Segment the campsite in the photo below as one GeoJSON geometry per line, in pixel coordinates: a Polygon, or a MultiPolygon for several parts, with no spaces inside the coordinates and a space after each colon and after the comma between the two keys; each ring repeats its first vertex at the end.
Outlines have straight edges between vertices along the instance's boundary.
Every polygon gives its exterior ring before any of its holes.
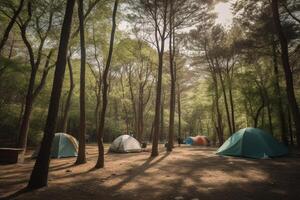
{"type": "Polygon", "coordinates": [[[293,0],[96,0],[0,0],[0,199],[13,200],[157,200],[300,200],[300,1],[293,0]]]}
{"type": "MultiPolygon", "coordinates": [[[[299,160],[300,156],[294,154],[290,156],[271,160],[244,159],[233,157],[221,157],[215,154],[216,148],[199,146],[193,147],[186,146],[174,149],[173,153],[167,153],[161,144],[159,157],[151,159],[147,152],[129,154],[105,154],[107,165],[102,171],[93,170],[94,160],[97,155],[96,145],[87,145],[87,163],[83,166],[74,166],[75,158],[56,159],[51,161],[48,187],[31,193],[25,193],[13,199],[28,200],[51,199],[81,199],[85,200],[96,199],[111,199],[124,200],[129,199],[136,200],[143,199],[147,200],[154,199],[169,199],[174,200],[177,196],[186,199],[205,199],[209,200],[218,199],[230,200],[235,199],[299,199],[299,180],[300,174],[298,170],[300,166],[299,160]]],[[[1,197],[13,194],[25,186],[33,164],[33,160],[27,160],[24,165],[0,166],[0,191],[1,197]]],[[[107,144],[105,150],[109,150],[107,144]]]]}

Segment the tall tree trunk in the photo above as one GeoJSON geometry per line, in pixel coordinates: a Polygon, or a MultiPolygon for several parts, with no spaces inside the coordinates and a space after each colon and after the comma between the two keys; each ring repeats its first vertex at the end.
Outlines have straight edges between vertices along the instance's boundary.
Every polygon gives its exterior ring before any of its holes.
{"type": "Polygon", "coordinates": [[[144,93],[142,83],[139,83],[139,91],[138,104],[137,108],[138,106],[137,113],[137,139],[140,143],[142,141],[143,129],[142,131],[143,121],[143,102],[144,96],[143,98],[144,93]]]}
{"type": "Polygon", "coordinates": [[[86,125],[86,121],[85,100],[85,84],[86,58],[85,40],[84,31],[84,15],[83,0],[78,0],[78,15],[79,19],[80,35],[80,42],[81,56],[80,77],[80,125],[79,144],[78,155],[75,164],[81,164],[86,163],[85,146],[86,125]]]}
{"type": "Polygon", "coordinates": [[[287,146],[288,142],[288,141],[286,133],[287,129],[286,125],[286,121],[284,111],[282,102],[282,98],[280,86],[280,82],[277,57],[276,49],[276,45],[274,36],[273,35],[272,42],[272,49],[273,63],[273,67],[275,78],[275,94],[277,95],[277,99],[276,101],[277,105],[277,109],[280,120],[281,139],[287,146]]]}
{"type": "Polygon", "coordinates": [[[296,99],[294,89],[293,76],[290,65],[289,61],[288,44],[287,40],[284,33],[281,25],[279,11],[278,4],[278,0],[272,0],[272,4],[273,18],[274,22],[280,42],[281,46],[281,52],[282,62],[285,74],[286,84],[286,89],[289,102],[289,106],[291,107],[291,112],[293,116],[294,124],[295,124],[297,141],[298,147],[300,147],[300,113],[296,99]]]}
{"type": "Polygon", "coordinates": [[[28,51],[31,68],[30,78],[25,101],[25,109],[24,114],[20,128],[19,132],[19,136],[18,147],[23,149],[23,156],[26,150],[28,131],[29,127],[32,108],[34,101],[45,85],[47,76],[50,69],[49,65],[51,57],[53,53],[53,49],[48,53],[47,58],[40,83],[35,87],[36,78],[37,74],[41,61],[42,53],[45,41],[49,32],[50,32],[52,25],[52,19],[53,13],[50,13],[49,23],[44,37],[39,37],[40,41],[36,55],[36,60],[35,57],[34,50],[27,37],[27,29],[30,22],[32,18],[32,5],[30,0],[27,5],[28,18],[26,20],[22,25],[19,25],[20,30],[22,39],[28,51]]]}
{"type": "MultiPolygon", "coordinates": [[[[160,119],[161,103],[162,85],[162,77],[163,59],[163,52],[159,52],[158,55],[159,59],[158,68],[157,82],[156,95],[155,110],[154,125],[153,134],[152,149],[151,156],[154,157],[158,155],[158,140],[160,131],[160,119]]],[[[164,43],[161,44],[164,46],[164,43]]]]}
{"type": "Polygon", "coordinates": [[[229,87],[228,86],[229,93],[229,97],[231,112],[231,118],[232,128],[232,132],[234,133],[236,132],[235,117],[234,104],[232,90],[232,82],[233,72],[233,68],[231,74],[232,72],[232,74],[230,79],[228,79],[229,87]]]}
{"type": "Polygon", "coordinates": [[[24,114],[22,118],[21,125],[19,131],[19,133],[18,147],[24,149],[24,152],[22,153],[25,153],[27,145],[28,132],[29,128],[31,114],[32,112],[32,108],[34,100],[35,99],[33,95],[36,76],[37,71],[34,69],[33,69],[30,76],[30,80],[29,83],[25,100],[25,103],[24,114]]]}
{"type": "Polygon", "coordinates": [[[132,75],[132,69],[130,66],[129,72],[128,79],[130,94],[132,106],[132,108],[134,119],[134,131],[135,133],[133,134],[138,134],[139,130],[138,129],[138,112],[136,106],[137,108],[135,97],[133,90],[132,75]]]}
{"type": "Polygon", "coordinates": [[[181,138],[182,138],[181,127],[181,97],[179,83],[177,83],[177,101],[178,117],[178,137],[181,138]]]}
{"type": "Polygon", "coordinates": [[[254,128],[257,128],[258,126],[258,122],[261,111],[264,109],[265,105],[264,102],[258,109],[255,115],[253,121],[254,119],[254,128]]]}
{"type": "Polygon", "coordinates": [[[1,54],[1,53],[6,42],[9,36],[9,34],[20,13],[21,12],[24,5],[25,0],[20,0],[20,3],[16,11],[14,11],[14,14],[10,20],[10,21],[7,26],[5,30],[2,38],[0,42],[0,56],[1,54]]]}
{"type": "MultiPolygon", "coordinates": [[[[159,30],[159,26],[158,24],[159,22],[157,18],[155,20],[155,35],[156,45],[158,57],[158,62],[157,83],[156,90],[155,111],[154,122],[153,137],[152,146],[151,157],[159,156],[158,155],[158,142],[160,131],[160,118],[162,91],[162,81],[163,65],[164,57],[165,41],[165,37],[167,26],[167,19],[168,1],[164,0],[163,4],[163,30],[159,30]],[[159,46],[159,41],[158,37],[160,37],[160,44],[159,46]]],[[[158,5],[156,0],[155,2],[155,12],[157,16],[158,5]]]]}
{"type": "Polygon", "coordinates": [[[174,66],[174,47],[175,49],[174,42],[175,38],[174,27],[173,28],[174,22],[174,15],[173,4],[173,0],[169,0],[170,9],[169,16],[169,57],[170,77],[171,77],[170,84],[171,85],[170,90],[170,102],[169,127],[168,142],[167,151],[171,151],[174,146],[174,127],[176,99],[176,76],[174,66]]]}
{"type": "Polygon", "coordinates": [[[273,131],[272,116],[272,112],[270,104],[270,102],[268,102],[267,107],[268,119],[270,131],[273,136],[273,131]]]}
{"type": "Polygon", "coordinates": [[[109,85],[107,80],[111,63],[113,52],[114,40],[116,28],[116,19],[118,4],[119,0],[115,0],[113,11],[112,20],[112,28],[111,32],[109,49],[108,56],[103,74],[102,81],[103,88],[102,95],[102,109],[100,117],[99,128],[99,132],[97,133],[98,149],[98,157],[97,162],[95,166],[95,168],[103,168],[104,166],[104,151],[103,140],[104,132],[105,118],[108,101],[108,89],[109,85]]]}
{"type": "Polygon", "coordinates": [[[48,179],[48,174],[50,159],[50,154],[51,146],[54,135],[60,100],[62,87],[64,76],[66,64],[66,58],[71,27],[73,11],[75,0],[68,0],[67,3],[60,39],[60,43],[59,48],[56,65],[51,96],[46,123],[44,130],[44,134],[39,152],[32,172],[30,178],[27,188],[30,189],[35,189],[43,187],[47,185],[48,179]]]}
{"type": "Polygon", "coordinates": [[[288,109],[288,128],[290,139],[290,144],[293,145],[294,145],[293,128],[292,125],[292,118],[291,120],[292,117],[291,116],[290,109],[288,109]]]}
{"type": "Polygon", "coordinates": [[[162,94],[163,92],[162,97],[161,105],[160,116],[160,140],[161,142],[165,140],[166,138],[166,137],[164,129],[164,112],[165,96],[163,91],[162,94]]]}
{"type": "Polygon", "coordinates": [[[220,147],[224,142],[224,135],[223,130],[222,117],[219,104],[219,94],[218,83],[217,78],[215,72],[212,72],[212,75],[214,84],[215,96],[215,101],[214,99],[216,110],[217,126],[216,125],[217,133],[220,147]]]}
{"type": "Polygon", "coordinates": [[[69,72],[70,83],[70,87],[67,96],[66,103],[65,103],[61,125],[61,132],[62,132],[66,133],[67,131],[68,121],[70,108],[71,106],[71,101],[73,93],[74,88],[75,86],[73,78],[73,73],[71,60],[69,55],[67,59],[67,60],[69,72]]]}
{"type": "Polygon", "coordinates": [[[232,131],[231,121],[230,117],[228,104],[226,92],[225,87],[224,81],[222,75],[222,71],[221,73],[220,67],[218,67],[219,69],[218,73],[220,81],[223,94],[225,107],[227,119],[229,131],[231,136],[233,132],[232,131]]]}

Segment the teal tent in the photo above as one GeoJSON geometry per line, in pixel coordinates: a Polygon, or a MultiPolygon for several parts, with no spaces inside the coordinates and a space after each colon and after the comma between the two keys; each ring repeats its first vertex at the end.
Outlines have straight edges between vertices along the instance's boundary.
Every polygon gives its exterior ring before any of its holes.
{"type": "MultiPolygon", "coordinates": [[[[51,158],[73,157],[75,156],[77,156],[78,148],[78,143],[76,139],[70,135],[63,133],[56,133],[53,140],[51,148],[51,155],[50,153],[51,158]]],[[[38,150],[35,151],[33,155],[33,157],[36,157],[38,153],[39,149],[38,147],[38,150]]]]}
{"type": "Polygon", "coordinates": [[[236,156],[246,157],[253,158],[262,158],[275,157],[284,155],[288,153],[288,149],[284,145],[280,143],[271,135],[260,129],[256,128],[244,128],[235,133],[229,138],[226,141],[217,151],[217,154],[221,155],[236,156]]]}

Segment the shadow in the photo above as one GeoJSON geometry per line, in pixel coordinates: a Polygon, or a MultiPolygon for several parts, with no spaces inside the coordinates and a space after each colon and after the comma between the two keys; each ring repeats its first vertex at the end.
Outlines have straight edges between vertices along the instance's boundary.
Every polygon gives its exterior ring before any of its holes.
{"type": "Polygon", "coordinates": [[[30,189],[29,191],[26,187],[12,194],[2,198],[0,198],[0,200],[10,200],[19,196],[22,194],[29,192],[30,192],[30,189]]]}
{"type": "Polygon", "coordinates": [[[132,171],[129,171],[126,178],[125,178],[120,182],[112,187],[111,190],[115,190],[119,189],[127,183],[131,181],[138,176],[143,174],[146,170],[150,168],[164,160],[166,157],[170,155],[170,152],[165,152],[165,154],[159,158],[155,157],[150,157],[141,165],[135,168],[133,173],[130,172],[132,171]],[[154,160],[156,161],[152,162],[154,160]]]}
{"type": "MultiPolygon", "coordinates": [[[[300,199],[300,170],[300,160],[288,157],[266,160],[258,160],[230,157],[222,157],[215,155],[213,148],[197,147],[195,148],[176,148],[171,153],[165,152],[154,158],[149,157],[149,153],[108,155],[106,160],[107,166],[103,169],[93,169],[95,162],[90,162],[84,167],[89,168],[84,170],[78,169],[76,173],[66,174],[59,174],[50,182],[48,187],[43,189],[21,195],[17,195],[7,199],[33,200],[46,199],[51,199],[94,200],[98,199],[127,200],[146,200],[175,199],[175,197],[182,196],[184,200],[188,200],[196,198],[200,199],[211,200],[257,199],[288,200],[300,199]]],[[[66,167],[57,162],[57,168],[61,168],[66,167]]],[[[3,191],[0,183],[0,192],[3,191]]]]}

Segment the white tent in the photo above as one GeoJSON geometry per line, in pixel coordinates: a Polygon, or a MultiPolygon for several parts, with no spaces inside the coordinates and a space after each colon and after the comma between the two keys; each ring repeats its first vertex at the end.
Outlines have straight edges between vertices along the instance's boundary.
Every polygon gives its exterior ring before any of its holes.
{"type": "Polygon", "coordinates": [[[112,143],[110,147],[109,151],[113,152],[124,153],[141,152],[142,150],[140,143],[133,137],[129,135],[122,135],[118,137],[112,142],[112,143]]]}

